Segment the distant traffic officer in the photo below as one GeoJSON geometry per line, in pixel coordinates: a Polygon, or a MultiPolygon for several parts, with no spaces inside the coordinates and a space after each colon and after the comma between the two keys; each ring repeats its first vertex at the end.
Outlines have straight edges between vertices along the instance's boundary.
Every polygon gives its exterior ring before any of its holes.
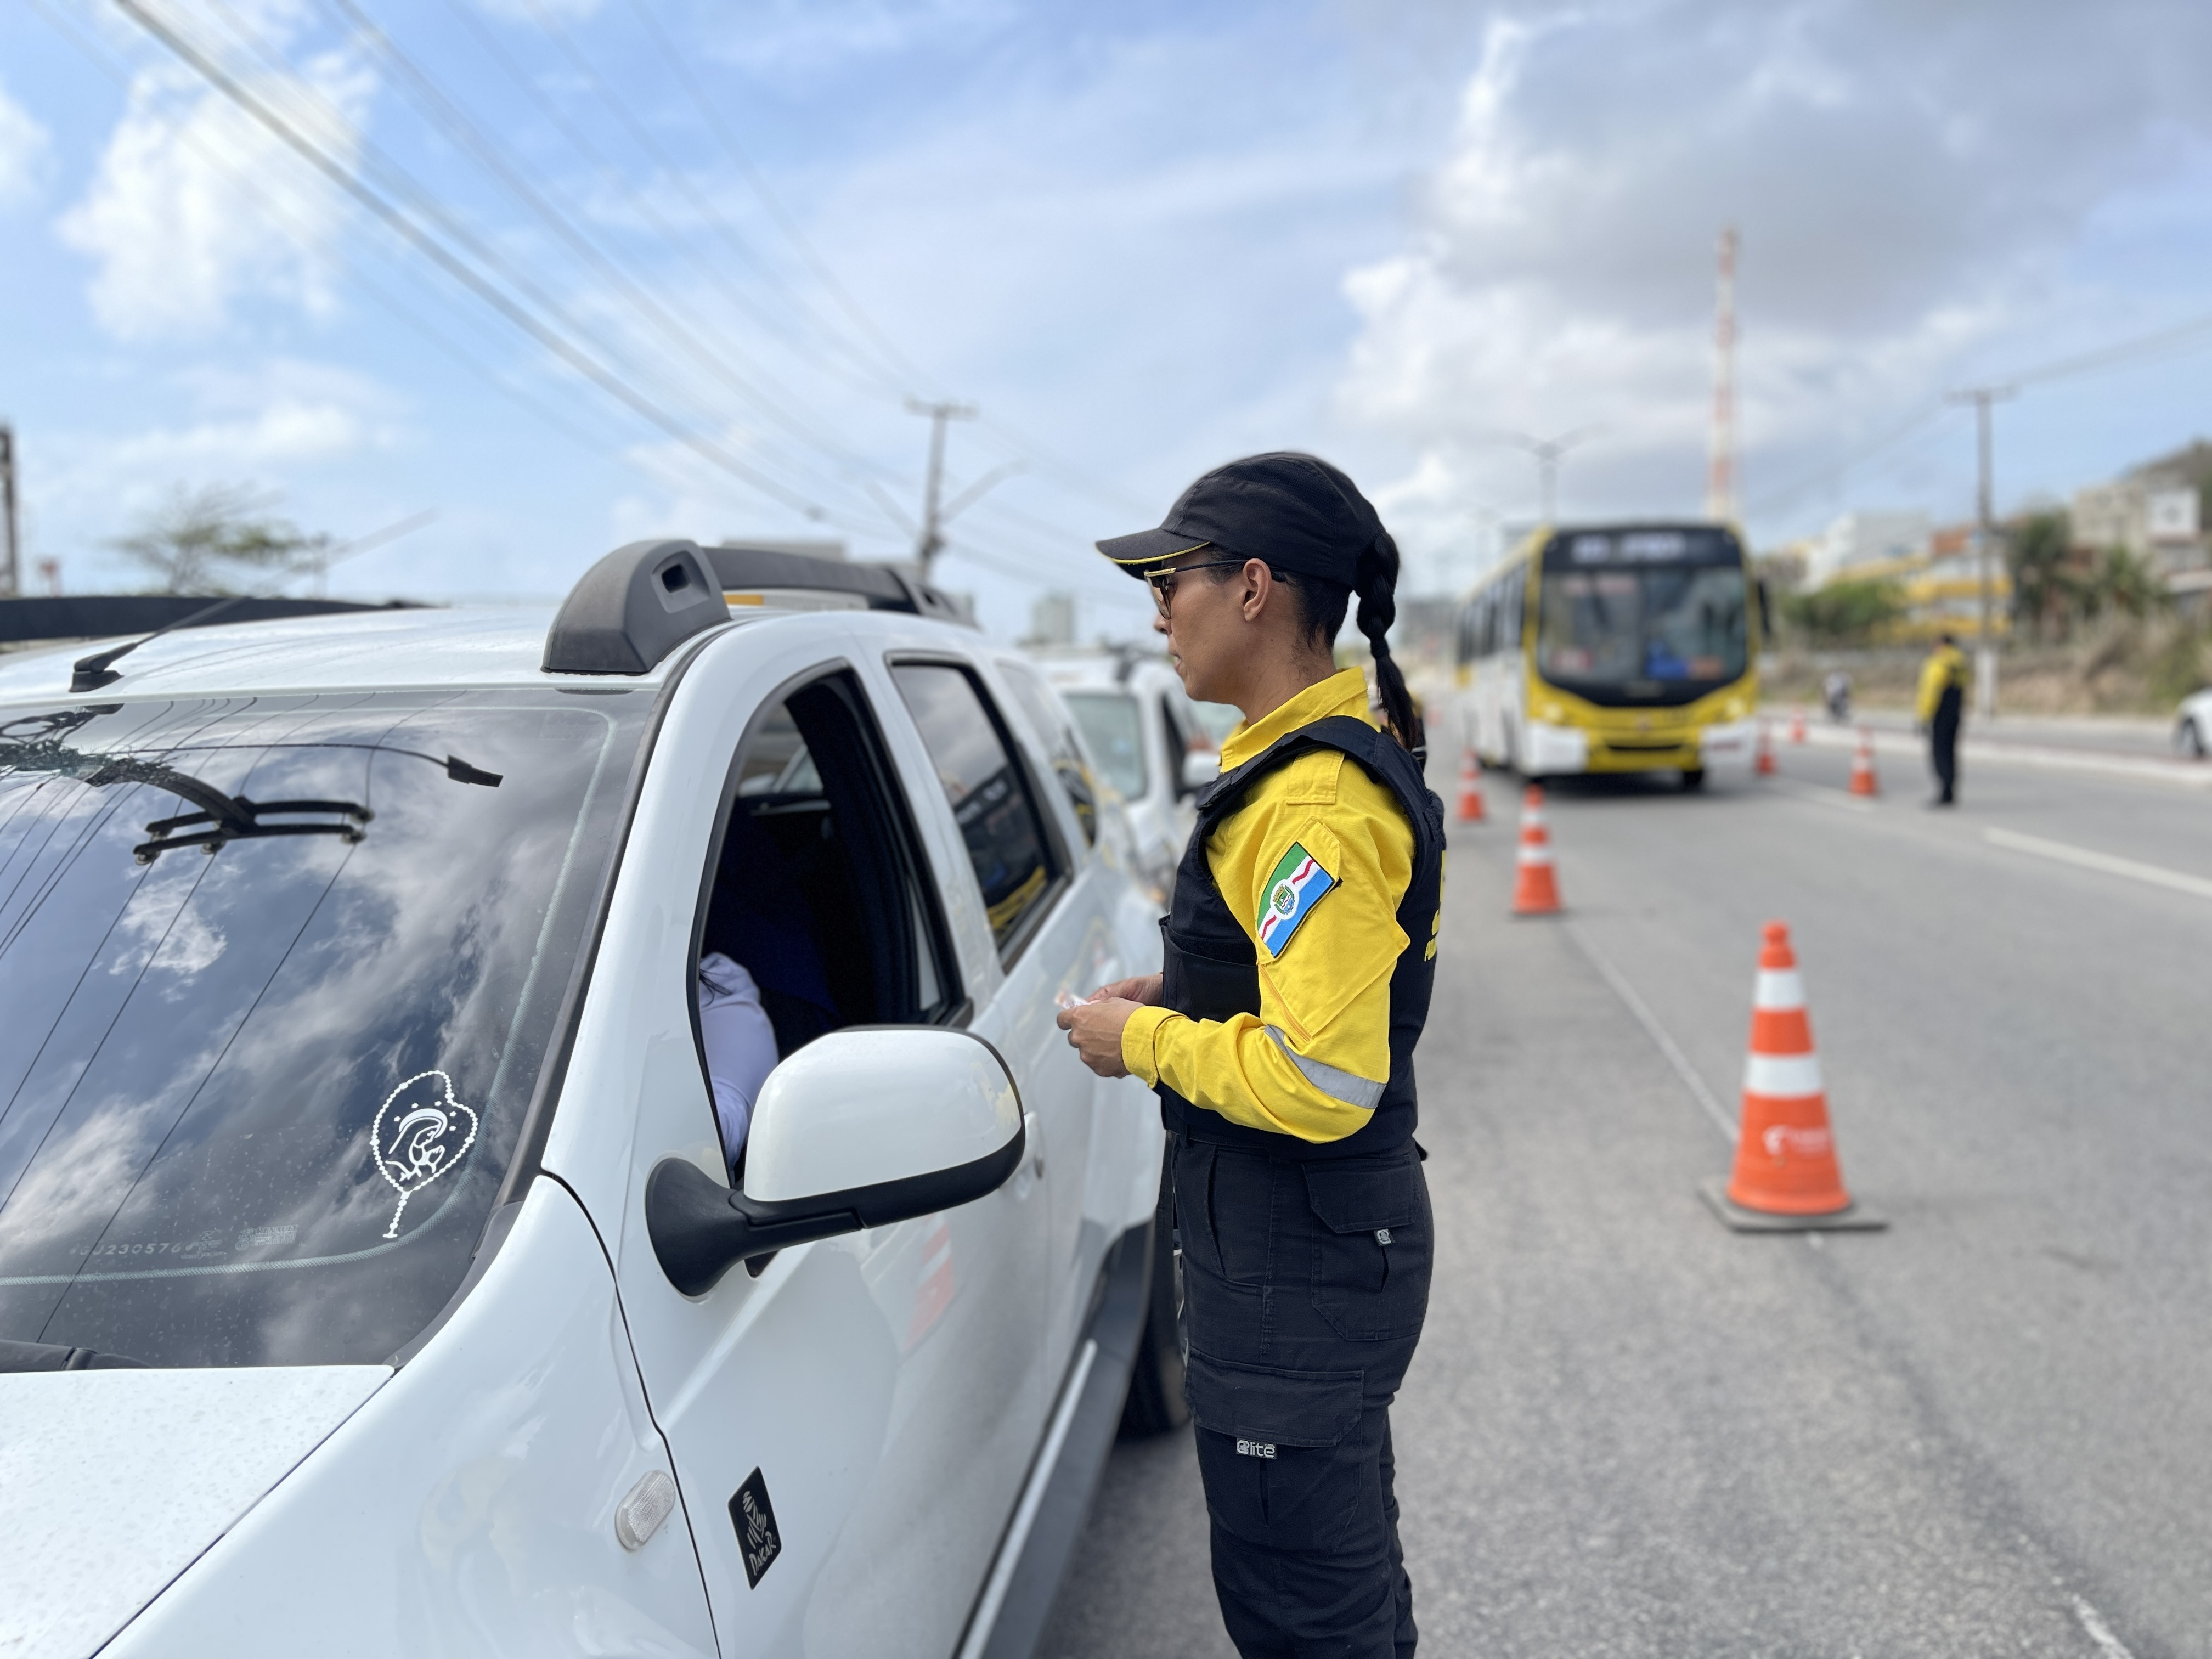
{"type": "Polygon", "coordinates": [[[1940,789],[1931,805],[1954,805],[1957,773],[1957,744],[1963,713],[1963,698],[1966,678],[1966,661],[1951,634],[1945,632],[1938,635],[1938,643],[1925,661],[1920,677],[1917,703],[1917,720],[1930,738],[1930,762],[1940,789]]]}
{"type": "Polygon", "coordinates": [[[1110,984],[1059,1018],[1087,1065],[1104,1077],[1134,1073],[1155,1086],[1170,1134],[1189,1341],[1188,1385],[1210,1517],[1215,1584],[1229,1632],[1244,1659],[1327,1654],[1349,1659],[1406,1659],[1415,1649],[1411,1589],[1398,1541],[1389,1408],[1412,1358],[1425,1312],[1433,1249],[1430,1205],[1416,1144],[1413,1056],[1429,1006],[1440,919],[1443,808],[1423,779],[1419,718],[1388,644],[1400,555],[1377,515],[1348,477],[1312,456],[1278,452],[1228,464],[1193,483],[1158,528],[1098,544],[1109,558],[1151,583],[1171,655],[1192,697],[1237,705],[1245,718],[1222,746],[1223,775],[1197,796],[1197,818],[1164,921],[1164,973],[1110,984]],[[1332,648],[1355,591],[1358,625],[1371,646],[1387,729],[1377,729],[1360,670],[1336,670],[1332,648]]]}

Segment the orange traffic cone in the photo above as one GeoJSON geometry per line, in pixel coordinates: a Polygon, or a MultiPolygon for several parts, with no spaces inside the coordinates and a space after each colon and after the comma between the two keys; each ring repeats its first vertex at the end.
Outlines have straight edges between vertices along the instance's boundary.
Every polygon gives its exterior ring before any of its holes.
{"type": "Polygon", "coordinates": [[[1458,820],[1465,823],[1483,822],[1486,816],[1485,804],[1479,783],[1480,762],[1472,746],[1464,750],[1459,777],[1457,814],[1458,820]]]}
{"type": "Polygon", "coordinates": [[[1802,706],[1793,708],[1790,729],[1790,741],[1794,744],[1803,744],[1807,740],[1806,725],[1803,709],[1802,706]]]}
{"type": "Polygon", "coordinates": [[[1766,923],[1756,984],[1737,1155],[1730,1180],[1708,1182],[1701,1190],[1723,1222],[1740,1231],[1881,1228],[1887,1221],[1856,1205],[1843,1185],[1831,1133],[1818,1058],[1814,1048],[1802,983],[1784,923],[1766,923]]]}
{"type": "Polygon", "coordinates": [[[1524,792],[1516,863],[1516,883],[1511,914],[1519,916],[1553,914],[1562,909],[1543,811],[1543,793],[1540,785],[1530,784],[1524,792]]]}
{"type": "Polygon", "coordinates": [[[1849,793],[1856,796],[1875,797],[1880,793],[1875,769],[1870,733],[1868,728],[1861,726],[1849,783],[1849,793]]]}
{"type": "Polygon", "coordinates": [[[1758,725],[1753,771],[1759,775],[1771,775],[1777,771],[1777,763],[1772,751],[1768,725],[1763,719],[1758,725]]]}

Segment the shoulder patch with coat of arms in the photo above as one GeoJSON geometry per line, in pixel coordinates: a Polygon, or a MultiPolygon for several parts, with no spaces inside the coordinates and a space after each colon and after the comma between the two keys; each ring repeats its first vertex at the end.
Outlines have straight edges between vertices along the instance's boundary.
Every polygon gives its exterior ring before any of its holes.
{"type": "Polygon", "coordinates": [[[1294,842],[1274,868],[1264,884],[1255,929],[1258,939],[1273,957],[1279,957],[1314,906],[1337,884],[1336,880],[1302,844],[1294,842]]]}

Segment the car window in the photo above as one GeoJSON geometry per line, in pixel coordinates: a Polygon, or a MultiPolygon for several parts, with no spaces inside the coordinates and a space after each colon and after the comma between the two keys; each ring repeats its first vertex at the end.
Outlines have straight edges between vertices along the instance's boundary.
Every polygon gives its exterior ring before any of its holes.
{"type": "Polygon", "coordinates": [[[826,1032],[848,1024],[936,1023],[957,1012],[958,977],[925,860],[864,693],[850,672],[836,672],[777,698],[756,718],[735,758],[734,787],[721,823],[699,928],[702,1061],[729,1159],[736,1161],[762,1068],[826,1032]],[[750,1041],[764,1021],[773,1042],[750,1041]],[[727,1096],[735,1086],[743,1103],[733,1114],[727,1096]]]}
{"type": "Polygon", "coordinates": [[[1097,787],[1090,766],[1068,716],[1046,686],[1026,665],[1013,661],[1000,665],[1014,697],[1047,746],[1052,771],[1069,799],[1087,844],[1095,845],[1097,838],[1097,787]]]}
{"type": "Polygon", "coordinates": [[[786,1055],[820,1032],[847,1024],[927,1022],[947,1013],[957,983],[925,863],[863,692],[850,673],[838,672],[780,698],[758,717],[737,757],[737,789],[724,822],[701,932],[702,951],[720,951],[745,968],[775,1020],[780,1051],[786,1055]]]}
{"type": "Polygon", "coordinates": [[[1123,692],[1070,690],[1062,695],[1106,778],[1126,799],[1141,799],[1147,788],[1147,771],[1139,726],[1139,711],[1135,699],[1123,692]]]}
{"type": "Polygon", "coordinates": [[[327,696],[125,703],[0,717],[0,1339],[77,1346],[167,1367],[380,1362],[414,1338],[449,1300],[469,1267],[534,1097],[549,1082],[557,1025],[615,857],[627,785],[652,707],[649,696],[520,691],[327,696]]]}
{"type": "Polygon", "coordinates": [[[1048,908],[1056,878],[1042,817],[994,708],[975,678],[962,667],[936,663],[910,663],[894,665],[892,675],[915,720],[955,817],[976,876],[992,930],[1003,957],[1019,949],[1032,920],[1048,908]]]}

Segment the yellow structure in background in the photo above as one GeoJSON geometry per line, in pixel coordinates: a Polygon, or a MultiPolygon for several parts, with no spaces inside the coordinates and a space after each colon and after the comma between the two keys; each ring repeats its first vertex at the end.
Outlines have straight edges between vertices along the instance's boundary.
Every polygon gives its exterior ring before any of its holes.
{"type": "MultiPolygon", "coordinates": [[[[1855,565],[1836,575],[1835,582],[1889,582],[1898,589],[1905,604],[1905,614],[1879,631],[1884,643],[1925,643],[1948,630],[1966,644],[1979,635],[1982,592],[1980,562],[1972,546],[1971,526],[1939,530],[1929,539],[1929,550],[1892,559],[1855,565]]],[[[1991,549],[1992,636],[2002,641],[2012,629],[2012,580],[2000,549],[1991,549]]]]}

